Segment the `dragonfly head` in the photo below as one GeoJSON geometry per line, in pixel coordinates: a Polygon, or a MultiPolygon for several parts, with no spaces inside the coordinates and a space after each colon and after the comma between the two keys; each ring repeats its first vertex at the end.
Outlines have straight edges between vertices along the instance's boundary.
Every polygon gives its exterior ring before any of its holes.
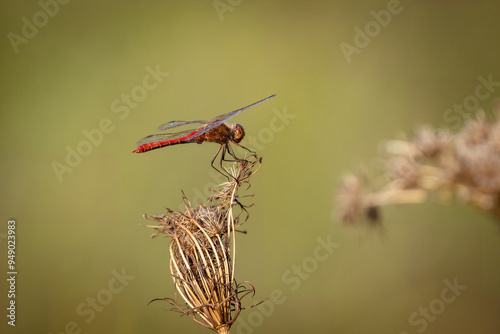
{"type": "Polygon", "coordinates": [[[232,127],[232,141],[236,142],[234,143],[239,143],[244,137],[245,136],[245,132],[243,128],[240,124],[234,124],[232,127]]]}

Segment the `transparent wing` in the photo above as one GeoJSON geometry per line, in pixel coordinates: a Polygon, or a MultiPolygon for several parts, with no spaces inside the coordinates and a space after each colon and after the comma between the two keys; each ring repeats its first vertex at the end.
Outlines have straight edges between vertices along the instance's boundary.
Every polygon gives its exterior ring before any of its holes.
{"type": "Polygon", "coordinates": [[[171,121],[161,125],[158,127],[158,131],[163,131],[171,129],[177,127],[183,126],[189,124],[206,124],[207,122],[208,121],[199,120],[197,121],[171,121]]]}
{"type": "Polygon", "coordinates": [[[180,140],[178,139],[184,139],[180,141],[185,143],[190,142],[190,140],[193,136],[188,137],[190,138],[185,138],[192,134],[196,134],[197,129],[190,129],[192,130],[188,130],[180,132],[174,133],[158,134],[154,134],[146,137],[142,139],[136,143],[137,147],[141,146],[141,145],[153,143],[163,141],[169,141],[176,142],[180,140]]]}
{"type": "Polygon", "coordinates": [[[240,113],[244,110],[257,105],[266,101],[276,96],[275,94],[264,99],[254,103],[242,108],[236,110],[216,117],[211,120],[210,123],[215,122],[219,123],[217,124],[219,125],[234,117],[240,113]]]}
{"type": "Polygon", "coordinates": [[[212,129],[218,126],[232,118],[236,116],[244,110],[257,105],[266,101],[276,96],[275,94],[272,95],[264,99],[254,103],[247,106],[233,111],[216,117],[211,120],[206,127],[201,128],[196,134],[196,136],[199,136],[212,129]]]}

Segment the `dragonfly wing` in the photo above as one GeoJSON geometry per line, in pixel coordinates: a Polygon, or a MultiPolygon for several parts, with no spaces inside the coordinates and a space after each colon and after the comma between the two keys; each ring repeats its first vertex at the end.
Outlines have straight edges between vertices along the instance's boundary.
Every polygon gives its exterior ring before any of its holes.
{"type": "Polygon", "coordinates": [[[158,127],[158,131],[163,131],[171,129],[177,127],[183,126],[189,124],[206,124],[207,122],[208,121],[199,120],[197,121],[171,121],[161,125],[158,127]]]}
{"type": "Polygon", "coordinates": [[[138,142],[136,143],[137,147],[141,146],[141,145],[153,143],[158,142],[171,141],[175,141],[185,138],[185,140],[185,142],[189,142],[189,138],[184,137],[193,137],[192,134],[196,134],[197,129],[190,129],[192,130],[188,130],[180,132],[174,133],[158,134],[154,134],[146,137],[142,139],[138,142]]]}
{"type": "Polygon", "coordinates": [[[204,127],[199,130],[196,134],[196,136],[199,136],[212,129],[218,126],[239,114],[240,113],[244,110],[257,105],[266,101],[276,96],[274,93],[273,95],[242,108],[233,111],[216,117],[211,120],[211,121],[206,124],[208,125],[204,127]]]}
{"type": "Polygon", "coordinates": [[[233,111],[216,117],[211,120],[209,124],[216,123],[217,123],[216,127],[217,126],[225,122],[234,117],[240,113],[244,110],[257,105],[266,101],[274,97],[275,97],[275,94],[264,99],[254,103],[247,106],[233,111]]]}

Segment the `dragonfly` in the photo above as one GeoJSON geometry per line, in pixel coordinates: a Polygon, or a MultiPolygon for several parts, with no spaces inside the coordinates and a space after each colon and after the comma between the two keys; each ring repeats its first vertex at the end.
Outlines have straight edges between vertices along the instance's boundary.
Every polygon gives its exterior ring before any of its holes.
{"type": "Polygon", "coordinates": [[[212,120],[208,121],[199,120],[195,121],[171,121],[159,126],[157,131],[165,131],[185,125],[198,124],[198,128],[188,130],[174,133],[165,133],[149,135],[136,143],[137,147],[131,152],[136,153],[142,153],[165,147],[179,144],[194,143],[213,142],[221,145],[211,162],[211,166],[223,175],[213,164],[219,154],[221,154],[220,167],[225,170],[221,163],[224,161],[230,161],[225,159],[225,154],[228,153],[235,159],[239,161],[230,145],[232,143],[250,152],[254,153],[244,146],[239,144],[246,134],[243,128],[240,124],[226,124],[227,121],[249,108],[262,103],[276,96],[275,94],[244,107],[225,114],[214,117],[212,120]]]}

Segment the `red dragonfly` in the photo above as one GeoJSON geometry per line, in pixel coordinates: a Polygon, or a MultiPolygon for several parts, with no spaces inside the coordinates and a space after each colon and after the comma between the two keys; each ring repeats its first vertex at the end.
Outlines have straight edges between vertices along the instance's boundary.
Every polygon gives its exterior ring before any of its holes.
{"type": "Polygon", "coordinates": [[[158,127],[158,131],[163,131],[190,124],[198,124],[203,125],[199,128],[173,133],[167,133],[150,135],[140,140],[137,144],[137,148],[131,151],[135,153],[141,153],[167,146],[179,144],[192,143],[214,142],[221,145],[211,162],[212,167],[216,168],[212,165],[217,156],[222,152],[220,162],[221,168],[226,152],[238,160],[229,144],[232,142],[238,146],[250,151],[245,147],[238,143],[244,138],[245,134],[243,127],[239,124],[225,124],[225,122],[239,114],[244,110],[264,102],[276,96],[271,94],[271,96],[242,108],[233,111],[216,117],[209,121],[171,121],[158,127]]]}

